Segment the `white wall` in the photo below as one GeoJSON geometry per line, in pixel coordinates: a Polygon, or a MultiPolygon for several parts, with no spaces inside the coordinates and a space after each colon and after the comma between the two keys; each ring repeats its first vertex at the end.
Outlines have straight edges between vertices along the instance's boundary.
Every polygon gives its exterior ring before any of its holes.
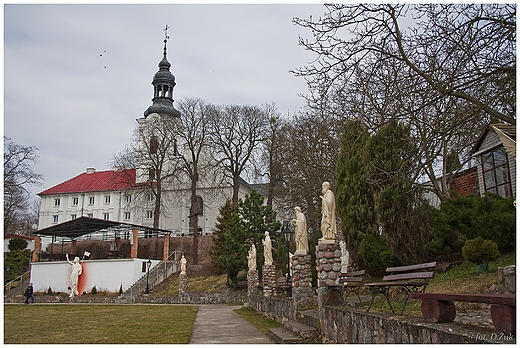
{"type": "MultiPolygon", "coordinates": [[[[95,285],[97,291],[105,291],[115,293],[119,291],[120,287],[125,291],[147,272],[142,272],[142,263],[148,261],[148,259],[107,259],[103,260],[86,260],[82,262],[83,272],[81,276],[85,281],[84,288],[79,290],[89,293],[95,285]]],[[[64,292],[69,293],[69,278],[71,266],[67,261],[54,261],[52,262],[39,262],[31,263],[31,281],[35,291],[42,292],[46,292],[49,287],[55,292],[64,292]]],[[[161,261],[157,260],[152,260],[151,269],[161,261]]]]}

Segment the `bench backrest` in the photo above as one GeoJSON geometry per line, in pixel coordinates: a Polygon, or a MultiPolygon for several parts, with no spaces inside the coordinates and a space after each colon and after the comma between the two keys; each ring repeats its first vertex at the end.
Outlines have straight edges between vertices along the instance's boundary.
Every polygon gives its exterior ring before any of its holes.
{"type": "Polygon", "coordinates": [[[341,283],[349,283],[347,282],[355,283],[359,283],[363,281],[363,277],[362,276],[366,274],[366,270],[362,270],[358,271],[354,271],[340,274],[339,281],[341,283]]]}
{"type": "Polygon", "coordinates": [[[383,281],[411,280],[412,279],[430,279],[434,277],[434,273],[433,269],[436,267],[437,263],[435,262],[426,263],[413,265],[395,267],[390,267],[385,270],[390,275],[386,275],[383,279],[383,281]]]}

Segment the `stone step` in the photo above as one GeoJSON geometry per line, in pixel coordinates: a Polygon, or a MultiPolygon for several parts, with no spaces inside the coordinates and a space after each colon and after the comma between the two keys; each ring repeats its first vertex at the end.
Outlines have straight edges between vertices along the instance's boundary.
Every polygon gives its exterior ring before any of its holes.
{"type": "Polygon", "coordinates": [[[284,328],[291,332],[300,337],[307,343],[313,342],[319,338],[319,332],[317,328],[304,324],[294,320],[290,320],[284,323],[284,328]]]}
{"type": "Polygon", "coordinates": [[[303,343],[303,339],[302,338],[295,335],[284,328],[269,328],[268,331],[268,336],[273,342],[278,343],[284,344],[291,343],[303,343]]]}
{"type": "Polygon", "coordinates": [[[306,310],[297,312],[297,317],[296,317],[299,322],[307,325],[317,329],[319,330],[320,328],[320,323],[319,318],[318,309],[308,309],[310,310],[306,310]]]}

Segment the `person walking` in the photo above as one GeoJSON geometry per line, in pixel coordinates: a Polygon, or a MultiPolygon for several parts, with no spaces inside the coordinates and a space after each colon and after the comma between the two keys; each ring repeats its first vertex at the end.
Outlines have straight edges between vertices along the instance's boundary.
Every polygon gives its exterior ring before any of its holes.
{"type": "Polygon", "coordinates": [[[34,302],[34,294],[33,283],[30,283],[28,287],[26,289],[24,295],[26,298],[25,303],[27,306],[30,298],[32,301],[33,304],[34,302]]]}

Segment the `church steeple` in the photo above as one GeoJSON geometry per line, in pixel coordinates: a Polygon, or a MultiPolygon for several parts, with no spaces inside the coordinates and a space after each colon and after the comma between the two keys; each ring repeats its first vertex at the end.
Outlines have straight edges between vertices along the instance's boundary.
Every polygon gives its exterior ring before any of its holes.
{"type": "Polygon", "coordinates": [[[152,113],[174,117],[180,117],[180,112],[173,107],[173,90],[176,84],[174,75],[170,71],[171,65],[167,59],[167,42],[169,37],[167,34],[168,25],[165,29],[165,34],[163,54],[163,58],[158,65],[159,69],[153,77],[152,85],[154,86],[154,96],[152,100],[153,103],[144,113],[145,118],[152,113]]]}

